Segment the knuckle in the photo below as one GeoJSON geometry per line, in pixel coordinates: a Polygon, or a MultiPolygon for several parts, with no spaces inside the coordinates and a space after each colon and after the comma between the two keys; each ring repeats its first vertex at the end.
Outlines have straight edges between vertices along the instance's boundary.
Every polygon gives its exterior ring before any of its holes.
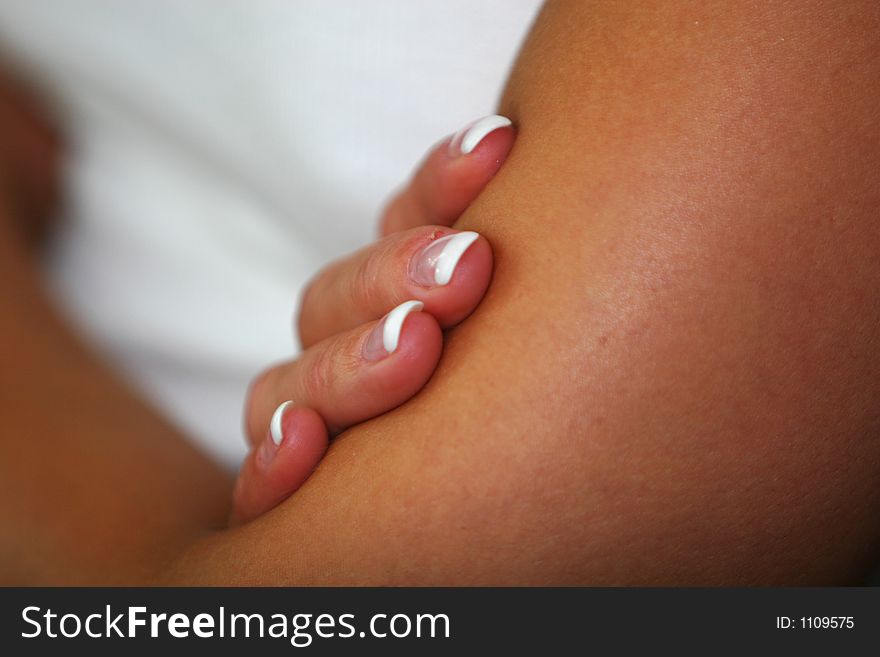
{"type": "Polygon", "coordinates": [[[352,334],[344,334],[336,337],[326,343],[322,343],[322,347],[314,352],[302,372],[299,386],[309,404],[314,407],[321,407],[326,400],[334,400],[350,386],[345,385],[352,380],[361,364],[358,353],[359,339],[352,334]]]}
{"type": "Polygon", "coordinates": [[[313,404],[325,397],[329,391],[333,389],[336,380],[334,362],[332,354],[332,347],[317,349],[309,360],[307,366],[303,369],[298,387],[302,389],[304,397],[313,404]]]}
{"type": "Polygon", "coordinates": [[[381,306],[381,288],[382,272],[381,253],[375,251],[357,264],[350,278],[348,288],[348,302],[355,308],[375,308],[381,306]]]}
{"type": "Polygon", "coordinates": [[[398,301],[403,291],[410,259],[422,246],[437,238],[443,231],[436,226],[421,226],[389,237],[377,243],[369,255],[357,264],[349,279],[347,301],[357,307],[367,308],[371,311],[385,310],[398,301]]]}

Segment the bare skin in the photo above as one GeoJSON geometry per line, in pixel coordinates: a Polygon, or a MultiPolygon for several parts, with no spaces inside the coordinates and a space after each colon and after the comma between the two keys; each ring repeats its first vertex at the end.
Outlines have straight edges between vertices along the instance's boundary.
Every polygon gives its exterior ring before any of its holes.
{"type": "Polygon", "coordinates": [[[0,442],[0,579],[6,584],[147,582],[158,564],[171,559],[180,548],[208,529],[224,527],[231,485],[230,478],[127,389],[83,346],[45,301],[32,260],[8,233],[10,224],[0,220],[0,274],[3,311],[0,315],[0,339],[4,376],[0,397],[4,425],[0,442]]]}
{"type": "MultiPolygon", "coordinates": [[[[0,536],[0,551],[5,557],[0,579],[9,583],[137,582],[194,535],[222,526],[220,511],[230,500],[223,473],[217,472],[212,486],[203,479],[214,467],[196,452],[150,409],[142,407],[71,334],[42,298],[34,256],[37,236],[45,232],[48,204],[19,202],[53,186],[57,153],[46,139],[48,123],[39,120],[42,111],[18,85],[5,85],[0,77],[0,100],[12,102],[0,106],[0,176],[8,184],[0,189],[3,206],[0,250],[7,255],[4,295],[0,299],[6,322],[0,327],[8,352],[2,414],[6,428],[20,426],[36,431],[52,425],[43,415],[61,415],[62,430],[14,450],[14,433],[6,434],[8,531],[0,536]],[[104,421],[111,403],[126,424],[115,441],[108,441],[121,424],[104,421]],[[80,494],[64,495],[65,504],[58,504],[57,472],[65,473],[60,482],[80,494]],[[144,448],[158,448],[166,458],[145,458],[144,448]],[[105,485],[105,502],[112,503],[112,512],[95,501],[105,485]],[[66,358],[50,358],[63,351],[66,358]]],[[[247,425],[253,449],[239,472],[232,500],[231,523],[243,523],[261,514],[294,492],[321,460],[331,433],[387,411],[412,397],[430,376],[440,356],[442,329],[461,323],[480,301],[491,277],[491,251],[484,239],[471,240],[446,285],[417,282],[407,274],[409,262],[438,237],[457,232],[449,228],[501,166],[514,140],[514,130],[506,126],[487,135],[472,152],[463,153],[445,140],[438,144],[390,204],[380,222],[387,237],[324,269],[308,286],[297,324],[305,350],[298,358],[269,368],[253,387],[247,425]],[[424,301],[424,310],[406,318],[396,351],[378,360],[363,358],[361,343],[377,324],[376,319],[406,298],[424,301]],[[268,435],[268,413],[261,418],[261,405],[289,397],[298,401],[283,418],[286,431],[280,446],[268,435]]]]}
{"type": "MultiPolygon", "coordinates": [[[[875,557],[880,533],[880,412],[878,383],[880,324],[877,209],[880,205],[880,123],[872,90],[880,72],[880,18],[875,2],[835,3],[816,1],[748,5],[717,2],[615,3],[556,2],[544,10],[520,58],[500,110],[518,124],[519,138],[505,167],[455,227],[479,231],[493,244],[496,273],[487,297],[475,314],[452,333],[436,374],[422,392],[397,410],[343,432],[304,487],[272,511],[242,527],[205,536],[172,555],[195,535],[192,528],[150,526],[115,563],[129,558],[161,583],[522,583],[822,583],[855,581],[875,557]],[[137,562],[149,541],[161,542],[163,558],[137,562]]],[[[64,427],[33,403],[27,421],[12,424],[13,436],[62,436],[64,427]]],[[[214,511],[194,505],[190,522],[211,528],[214,511]]],[[[29,441],[3,441],[34,459],[29,441]]],[[[32,344],[38,337],[12,333],[14,344],[32,344]]],[[[21,475],[14,493],[34,485],[21,475]]]]}
{"type": "Polygon", "coordinates": [[[458,224],[488,236],[497,259],[494,283],[476,314],[452,335],[436,375],[420,395],[397,410],[343,433],[310,480],[280,507],[245,527],[208,538],[178,562],[167,582],[226,582],[233,562],[236,581],[269,583],[823,583],[856,581],[876,554],[880,500],[880,411],[878,383],[880,323],[879,208],[880,132],[873,85],[880,75],[880,19],[875,2],[766,4],[559,2],[546,7],[520,57],[501,109],[520,127],[518,141],[505,167],[458,224]]]}
{"type": "Polygon", "coordinates": [[[491,131],[469,154],[462,153],[451,137],[436,144],[408,183],[390,202],[380,221],[384,238],[324,268],[307,285],[298,314],[298,336],[305,350],[298,358],[273,365],[260,374],[250,387],[244,415],[247,437],[253,447],[238,474],[234,492],[231,522],[236,525],[253,519],[289,497],[307,480],[327,449],[328,439],[343,429],[386,412],[410,399],[421,389],[436,367],[443,347],[440,331],[460,324],[480,303],[491,279],[492,251],[484,238],[476,237],[458,259],[448,283],[415,281],[409,265],[438,240],[458,232],[449,228],[474,200],[504,162],[515,139],[515,130],[508,126],[491,131]],[[392,308],[412,299],[424,304],[421,312],[409,314],[401,329],[398,350],[379,361],[368,361],[363,352],[364,338],[377,329],[378,320],[392,308]],[[281,441],[278,445],[269,432],[270,419],[282,402],[292,404],[280,417],[281,441]]]}

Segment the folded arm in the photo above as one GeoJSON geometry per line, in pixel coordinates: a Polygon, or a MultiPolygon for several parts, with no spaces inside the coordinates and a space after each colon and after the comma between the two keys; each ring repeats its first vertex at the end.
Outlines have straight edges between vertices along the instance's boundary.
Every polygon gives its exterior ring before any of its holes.
{"type": "Polygon", "coordinates": [[[419,396],[395,411],[349,430],[335,442],[313,476],[294,496],[257,522],[201,540],[176,563],[168,581],[299,583],[667,583],[838,582],[857,577],[874,556],[880,528],[880,398],[876,373],[880,370],[880,223],[880,125],[872,89],[880,74],[880,17],[875,3],[813,1],[730,5],[724,2],[554,2],[544,9],[518,61],[501,108],[519,127],[519,138],[504,168],[456,227],[477,230],[493,243],[497,272],[488,296],[468,323],[452,332],[436,375],[419,396]]]}
{"type": "Polygon", "coordinates": [[[9,233],[10,225],[0,213],[0,360],[3,370],[0,398],[3,424],[0,434],[0,580],[5,584],[128,584],[150,581],[157,569],[203,532],[224,526],[231,486],[230,478],[116,379],[70,331],[45,300],[34,263],[9,233]]]}

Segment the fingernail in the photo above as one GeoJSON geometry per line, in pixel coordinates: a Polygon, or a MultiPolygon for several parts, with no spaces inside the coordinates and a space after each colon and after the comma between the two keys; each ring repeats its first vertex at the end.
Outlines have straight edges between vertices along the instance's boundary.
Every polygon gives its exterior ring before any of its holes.
{"type": "Polygon", "coordinates": [[[420,312],[425,305],[420,301],[413,300],[402,303],[384,317],[373,330],[364,343],[363,353],[365,360],[376,361],[384,358],[396,350],[404,321],[411,312],[420,312]]]}
{"type": "Polygon", "coordinates": [[[293,406],[293,401],[288,400],[279,405],[273,414],[270,423],[270,434],[275,445],[280,445],[283,439],[283,427],[282,422],[284,414],[288,407],[293,406]]]}
{"type": "Polygon", "coordinates": [[[479,237],[478,233],[471,231],[465,231],[448,235],[433,241],[410,259],[409,270],[410,278],[419,285],[426,287],[444,286],[450,282],[460,258],[466,251],[479,237]]]}
{"type": "Polygon", "coordinates": [[[459,131],[453,138],[450,143],[450,154],[454,156],[459,155],[465,155],[471,153],[487,135],[499,128],[510,126],[512,123],[509,118],[499,115],[490,115],[477,120],[459,131]]]}
{"type": "Polygon", "coordinates": [[[285,412],[293,403],[292,401],[285,401],[277,407],[270,421],[269,430],[269,436],[262,441],[258,447],[256,456],[258,465],[261,469],[267,468],[274,458],[279,449],[284,437],[283,424],[283,420],[285,412]]]}

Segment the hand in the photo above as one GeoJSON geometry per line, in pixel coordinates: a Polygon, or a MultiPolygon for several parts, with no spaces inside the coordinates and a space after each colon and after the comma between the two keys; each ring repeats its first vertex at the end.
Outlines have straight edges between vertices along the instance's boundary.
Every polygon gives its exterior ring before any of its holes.
{"type": "Polygon", "coordinates": [[[326,451],[329,437],[350,426],[389,411],[414,396],[429,379],[442,354],[442,330],[462,322],[481,301],[491,278],[492,256],[488,241],[475,233],[457,231],[449,227],[475,199],[505,161],[516,135],[504,117],[491,116],[477,121],[433,148],[405,189],[390,202],[381,219],[383,239],[324,269],[308,286],[299,314],[298,329],[304,351],[298,359],[269,368],[253,382],[246,405],[246,432],[252,447],[236,482],[231,523],[247,522],[283,501],[307,479],[326,451]]]}

